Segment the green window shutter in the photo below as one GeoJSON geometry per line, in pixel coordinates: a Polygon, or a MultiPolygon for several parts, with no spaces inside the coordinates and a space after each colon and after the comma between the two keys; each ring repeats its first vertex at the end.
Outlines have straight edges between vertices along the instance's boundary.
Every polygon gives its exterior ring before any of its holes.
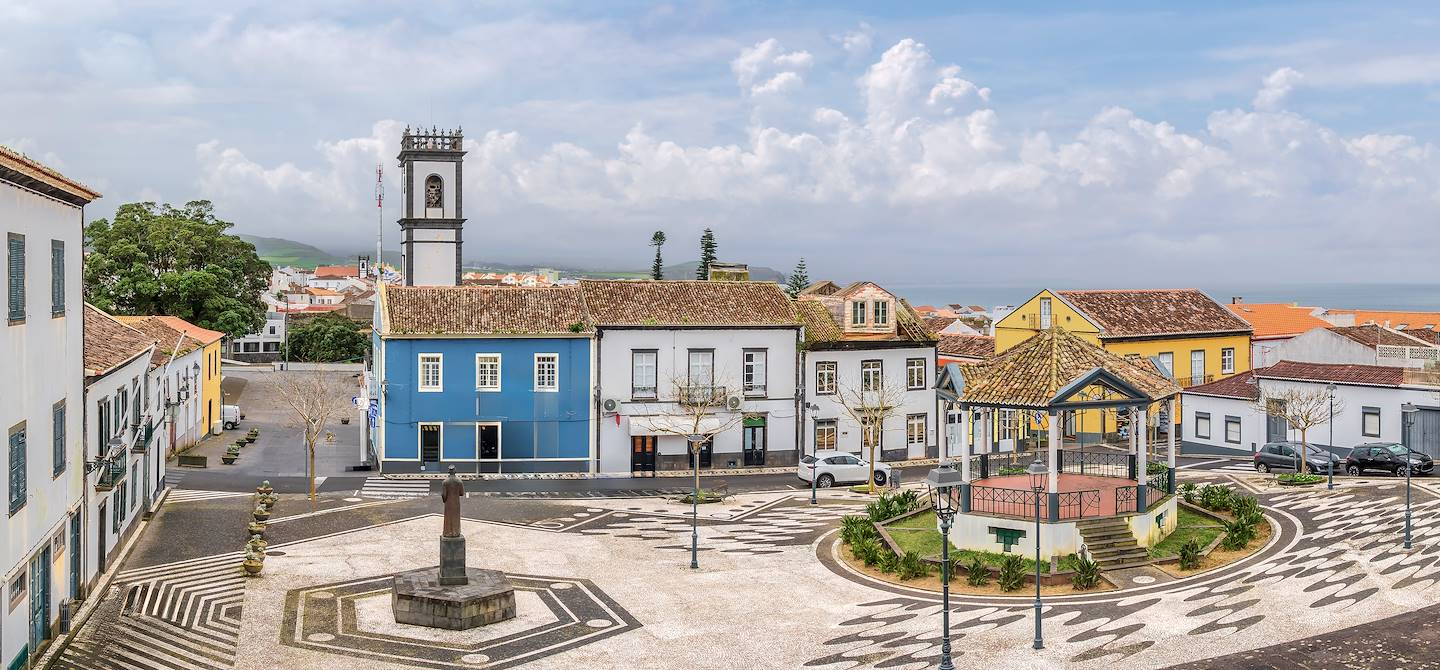
{"type": "Polygon", "coordinates": [[[66,428],[65,424],[66,414],[66,408],[63,402],[56,405],[53,410],[53,474],[57,476],[66,469],[66,428]]]}
{"type": "Polygon", "coordinates": [[[63,315],[66,309],[65,300],[65,255],[64,242],[60,240],[52,240],[51,278],[52,308],[52,315],[63,315]]]}
{"type": "Polygon", "coordinates": [[[25,320],[25,241],[22,235],[10,234],[7,239],[8,244],[7,265],[7,283],[8,319],[12,321],[25,320]]]}
{"type": "Polygon", "coordinates": [[[26,484],[26,443],[25,430],[23,426],[11,430],[9,437],[9,514],[13,515],[24,506],[27,497],[26,484]]]}

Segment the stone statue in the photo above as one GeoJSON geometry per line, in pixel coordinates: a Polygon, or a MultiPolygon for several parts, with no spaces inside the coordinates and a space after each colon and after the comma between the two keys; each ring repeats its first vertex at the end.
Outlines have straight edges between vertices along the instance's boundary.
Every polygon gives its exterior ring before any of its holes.
{"type": "Polygon", "coordinates": [[[464,495],[464,486],[460,479],[456,476],[453,464],[449,469],[449,474],[442,485],[442,501],[444,505],[444,520],[442,537],[461,537],[460,526],[460,502],[464,495]]]}

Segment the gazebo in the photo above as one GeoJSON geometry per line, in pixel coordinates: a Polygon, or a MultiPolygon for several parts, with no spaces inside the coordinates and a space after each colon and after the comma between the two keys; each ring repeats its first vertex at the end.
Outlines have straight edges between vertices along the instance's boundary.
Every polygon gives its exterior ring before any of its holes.
{"type": "Polygon", "coordinates": [[[960,511],[951,538],[961,549],[1033,551],[1033,538],[1025,538],[1038,515],[1045,524],[1041,549],[1044,556],[1069,554],[1105,535],[1107,551],[1123,525],[1134,539],[1127,547],[1150,546],[1174,527],[1174,429],[1168,430],[1166,459],[1152,466],[1148,430],[1129,430],[1127,448],[1101,447],[1086,452],[1062,448],[1062,426],[1067,414],[1088,410],[1114,410],[1127,413],[1131,426],[1146,427],[1153,408],[1161,404],[1169,417],[1180,388],[1154,360],[1124,358],[1055,326],[984,362],[972,364],[951,363],[941,370],[936,386],[940,399],[961,418],[948,440],[944,459],[958,459],[961,476],[960,511]],[[988,446],[998,411],[1045,435],[1044,449],[1010,454],[975,453],[976,432],[988,446]],[[1038,491],[1022,468],[1033,459],[1045,464],[1044,480],[1038,491]],[[957,443],[962,453],[949,453],[957,443]]]}

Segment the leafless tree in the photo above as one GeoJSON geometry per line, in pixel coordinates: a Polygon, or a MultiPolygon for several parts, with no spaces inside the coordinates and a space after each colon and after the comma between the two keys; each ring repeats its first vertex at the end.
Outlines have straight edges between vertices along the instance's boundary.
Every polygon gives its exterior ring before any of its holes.
{"type": "Polygon", "coordinates": [[[668,380],[669,397],[662,393],[657,395],[656,401],[641,405],[645,416],[631,418],[658,433],[678,436],[687,439],[694,466],[694,486],[698,496],[699,490],[699,458],[701,446],[715,436],[740,424],[744,417],[743,412],[730,410],[727,406],[727,387],[722,384],[695,382],[681,375],[668,380]],[[649,420],[645,417],[662,417],[657,421],[649,420]]]}
{"type": "Polygon", "coordinates": [[[316,444],[327,436],[329,425],[351,409],[350,397],[355,390],[347,380],[318,371],[290,371],[276,372],[276,393],[292,413],[290,425],[301,429],[303,441],[307,452],[309,479],[309,496],[313,504],[316,497],[315,455],[316,444]]]}
{"type": "MultiPolygon", "coordinates": [[[[1329,423],[1332,413],[1332,395],[1324,389],[1309,390],[1297,388],[1287,388],[1262,393],[1256,401],[1256,410],[1262,415],[1283,419],[1290,429],[1300,431],[1302,450],[1296,456],[1296,472],[1309,473],[1309,465],[1304,456],[1308,449],[1308,430],[1329,423]]],[[[1343,413],[1344,405],[1341,399],[1333,399],[1333,414],[1343,413]]]]}
{"type": "Polygon", "coordinates": [[[882,442],[884,427],[888,419],[899,415],[903,410],[903,404],[906,388],[903,382],[878,376],[867,379],[862,376],[858,383],[837,384],[835,399],[847,416],[860,428],[862,447],[867,448],[869,465],[868,484],[870,494],[875,493],[875,475],[876,452],[882,442]]]}

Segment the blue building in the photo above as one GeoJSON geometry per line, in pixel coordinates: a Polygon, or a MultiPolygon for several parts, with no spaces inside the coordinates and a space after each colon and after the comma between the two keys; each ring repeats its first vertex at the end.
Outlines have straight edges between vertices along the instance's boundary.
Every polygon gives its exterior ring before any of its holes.
{"type": "Polygon", "coordinates": [[[461,473],[594,472],[597,461],[591,415],[592,363],[594,330],[587,322],[578,288],[442,287],[383,286],[379,292],[372,373],[379,407],[371,433],[372,447],[383,473],[440,472],[452,465],[461,473]]]}

